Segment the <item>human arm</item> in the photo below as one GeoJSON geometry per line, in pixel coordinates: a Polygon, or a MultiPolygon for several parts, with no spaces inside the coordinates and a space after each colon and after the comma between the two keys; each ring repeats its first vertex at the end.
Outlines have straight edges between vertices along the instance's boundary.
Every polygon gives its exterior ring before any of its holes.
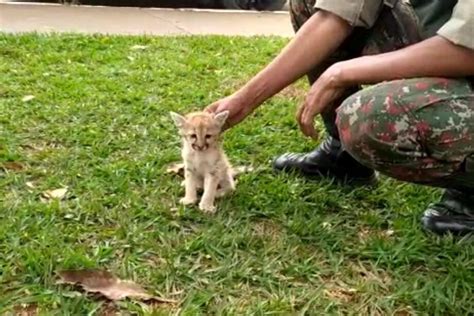
{"type": "Polygon", "coordinates": [[[334,14],[324,11],[318,11],[302,26],[295,36],[273,61],[271,62],[245,85],[230,96],[218,101],[207,108],[208,111],[217,112],[226,110],[230,111],[226,128],[238,123],[251,113],[255,108],[309,71],[309,70],[323,61],[338,48],[351,32],[353,28],[346,21],[334,14]]]}
{"type": "Polygon", "coordinates": [[[470,0],[458,0],[451,17],[438,31],[436,36],[400,50],[384,54],[362,57],[339,63],[332,66],[314,83],[304,103],[299,109],[297,117],[301,129],[305,135],[315,137],[313,125],[314,116],[326,110],[333,100],[348,86],[376,83],[383,81],[403,78],[424,77],[455,77],[474,76],[474,2],[470,0]]]}
{"type": "Polygon", "coordinates": [[[398,79],[405,79],[417,77],[455,77],[474,76],[474,50],[469,48],[454,44],[450,41],[438,35],[408,47],[392,52],[377,55],[360,57],[335,64],[328,69],[313,85],[305,101],[298,111],[297,117],[301,130],[306,136],[315,137],[316,133],[313,126],[314,117],[324,111],[329,104],[347,87],[362,84],[369,84],[398,79]]]}
{"type": "Polygon", "coordinates": [[[474,50],[454,44],[440,36],[436,36],[421,42],[397,51],[379,55],[362,57],[343,62],[334,68],[339,68],[339,74],[341,83],[345,85],[378,83],[377,82],[404,78],[423,77],[457,77],[470,76],[474,75],[474,50]]]}

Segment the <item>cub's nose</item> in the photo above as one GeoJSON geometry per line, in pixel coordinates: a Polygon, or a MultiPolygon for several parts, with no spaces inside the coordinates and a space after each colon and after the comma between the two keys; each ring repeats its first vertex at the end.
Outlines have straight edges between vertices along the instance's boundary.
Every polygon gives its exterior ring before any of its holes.
{"type": "Polygon", "coordinates": [[[193,149],[194,149],[198,151],[202,151],[206,149],[207,149],[208,146],[206,145],[200,145],[194,144],[192,145],[193,149]]]}

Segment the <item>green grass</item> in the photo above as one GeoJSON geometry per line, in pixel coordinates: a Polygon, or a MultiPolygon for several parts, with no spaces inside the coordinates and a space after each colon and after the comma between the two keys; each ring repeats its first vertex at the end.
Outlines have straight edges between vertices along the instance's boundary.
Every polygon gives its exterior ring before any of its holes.
{"type": "Polygon", "coordinates": [[[178,179],[165,173],[166,165],[179,159],[179,140],[168,114],[169,110],[185,112],[198,109],[231,92],[273,57],[287,40],[277,38],[252,38],[194,37],[180,38],[56,36],[29,35],[20,36],[0,35],[0,165],[14,161],[24,167],[0,171],[0,313],[28,308],[44,315],[94,315],[115,310],[125,314],[240,315],[287,314],[424,315],[466,315],[474,311],[474,247],[471,240],[435,237],[424,233],[419,224],[420,215],[428,203],[439,196],[439,191],[398,182],[384,178],[377,187],[350,190],[327,182],[307,182],[294,176],[274,174],[269,167],[269,159],[287,150],[300,151],[311,149],[315,144],[303,138],[294,121],[294,109],[308,85],[302,80],[290,91],[275,97],[243,124],[225,134],[225,147],[233,163],[258,166],[258,172],[243,175],[233,196],[220,202],[218,213],[212,217],[193,209],[183,209],[176,204],[183,193],[178,179]],[[78,295],[73,288],[55,285],[57,269],[84,267],[106,268],[123,278],[133,279],[159,295],[180,300],[177,306],[152,306],[131,301],[123,301],[114,306],[99,299],[78,295]],[[65,186],[69,188],[68,200],[45,203],[40,200],[41,191],[65,186]],[[33,100],[22,102],[25,95],[35,95],[33,100]],[[147,46],[143,49],[132,49],[136,45],[147,46]]]}

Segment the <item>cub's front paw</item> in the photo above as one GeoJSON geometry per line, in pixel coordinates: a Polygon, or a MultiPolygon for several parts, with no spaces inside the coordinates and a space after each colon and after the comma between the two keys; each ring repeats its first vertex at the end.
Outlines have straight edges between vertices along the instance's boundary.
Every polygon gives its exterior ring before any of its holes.
{"type": "Polygon", "coordinates": [[[198,199],[185,197],[183,198],[181,198],[179,202],[183,205],[188,205],[195,204],[197,200],[198,199]]]}
{"type": "Polygon", "coordinates": [[[216,211],[216,207],[212,204],[206,203],[202,203],[202,201],[199,205],[199,209],[204,212],[207,213],[214,213],[216,211]]]}

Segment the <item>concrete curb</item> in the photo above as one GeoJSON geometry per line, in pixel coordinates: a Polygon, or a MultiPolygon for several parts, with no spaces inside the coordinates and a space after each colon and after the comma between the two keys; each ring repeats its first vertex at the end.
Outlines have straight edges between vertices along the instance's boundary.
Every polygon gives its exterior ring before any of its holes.
{"type": "Polygon", "coordinates": [[[288,12],[283,11],[269,12],[199,9],[138,8],[132,7],[78,6],[56,4],[52,3],[0,2],[0,31],[11,33],[36,32],[42,33],[65,32],[92,34],[147,35],[169,36],[184,35],[217,35],[240,36],[276,36],[289,37],[293,36],[288,12]]]}

